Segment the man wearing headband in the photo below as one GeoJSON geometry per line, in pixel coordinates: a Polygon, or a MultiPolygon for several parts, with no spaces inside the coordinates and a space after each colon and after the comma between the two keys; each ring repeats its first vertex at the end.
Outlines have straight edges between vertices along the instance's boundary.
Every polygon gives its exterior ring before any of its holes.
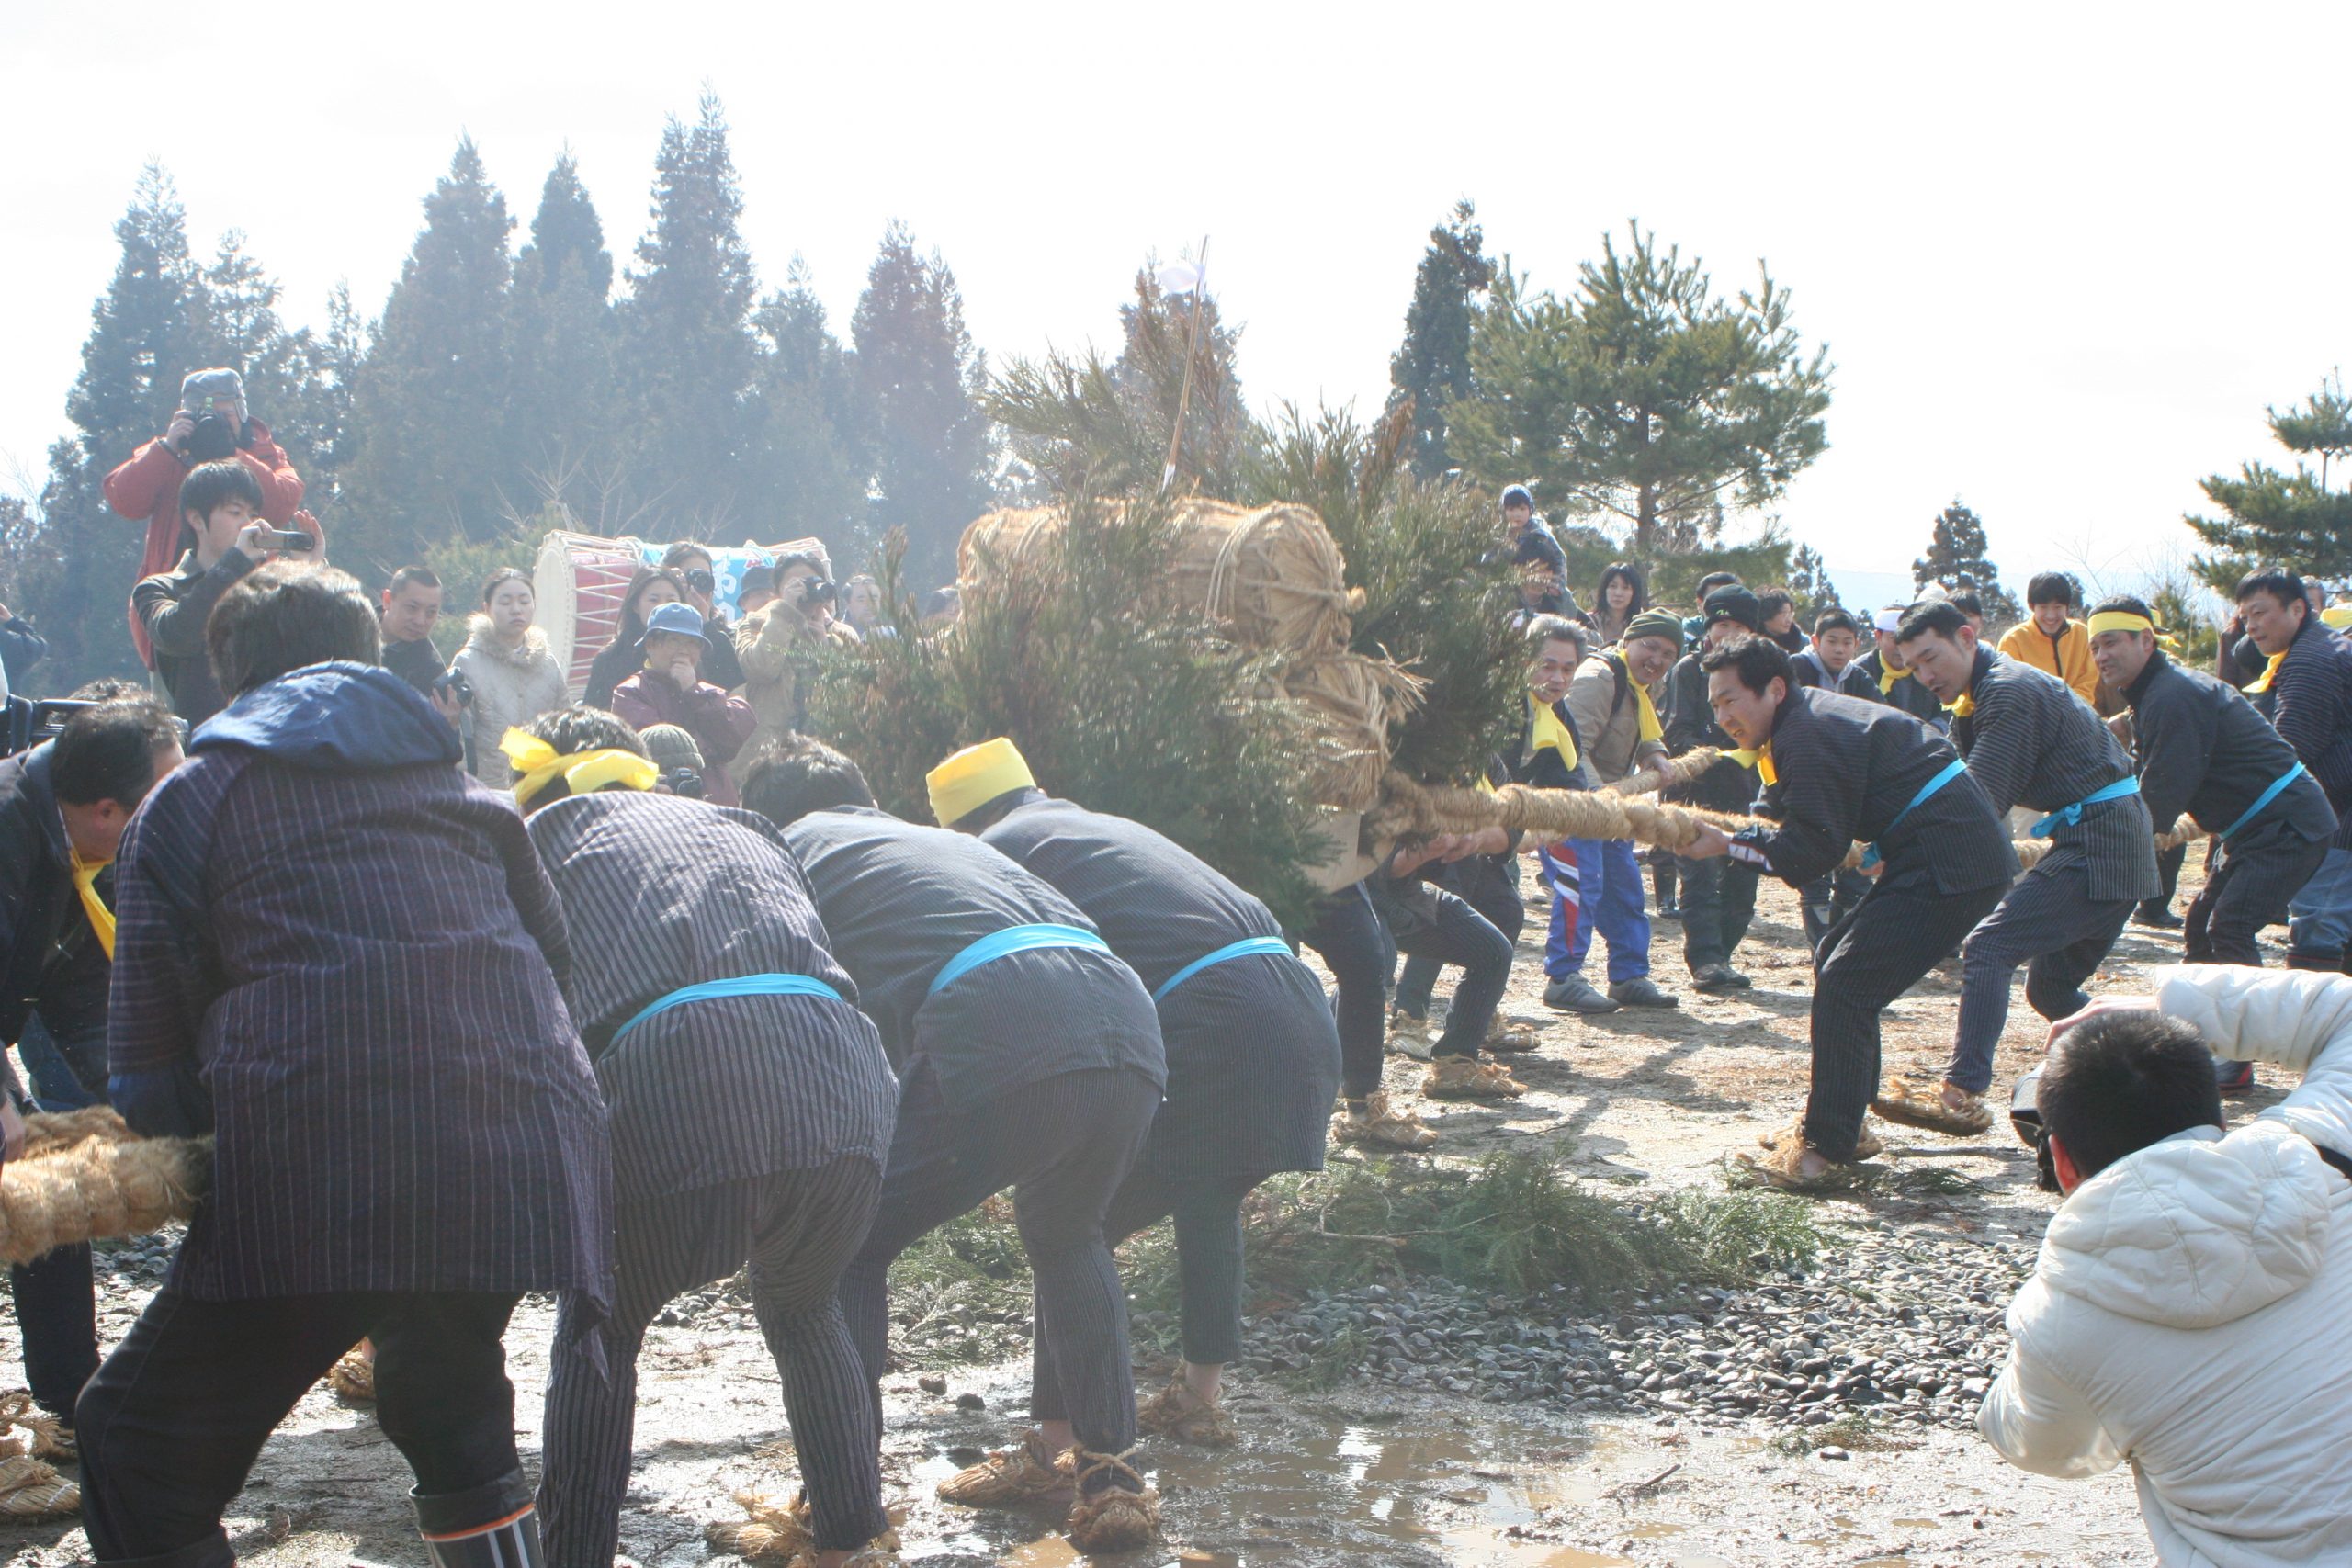
{"type": "Polygon", "coordinates": [[[1877,612],[1872,622],[1874,643],[1872,650],[1858,661],[1858,665],[1879,699],[1941,730],[1949,730],[1949,720],[1939,699],[1917,680],[1903,661],[1895,638],[1906,613],[1905,606],[1889,606],[1877,612]]]}
{"type": "MultiPolygon", "coordinates": [[[[1069,897],[1154,996],[1166,1050],[1169,1087],[1142,1156],[1112,1201],[1104,1227],[1113,1246],[1172,1214],[1179,1256],[1184,1368],[1138,1415],[1143,1430],[1192,1441],[1230,1443],[1236,1433],[1220,1403],[1222,1367],[1240,1359],[1242,1201],[1256,1184],[1276,1172],[1322,1169],[1326,1122],[1340,1077],[1340,1044],[1321,986],[1282,939],[1278,922],[1263,904],[1167,838],[1137,823],[1046,795],[1013,742],[1000,738],[950,755],[927,779],[934,815],[944,826],[977,837],[1069,897]]],[[[1069,1407],[1057,1379],[1047,1321],[1041,1316],[1035,1348],[1032,1415],[1058,1420],[1069,1407]]]]}
{"type": "Polygon", "coordinates": [[[902,1084],[877,1214],[864,1247],[842,1278],[841,1296],[869,1386],[877,1433],[888,1329],[888,1268],[920,1237],[1012,1186],[1017,1226],[1033,1270],[1040,1332],[1050,1322],[1054,1381],[1069,1411],[939,1487],[943,1499],[973,1506],[1069,1502],[1068,1536],[1083,1551],[1129,1551],[1156,1539],[1159,1500],[1128,1461],[1136,1422],[1124,1292],[1103,1232],[1107,1208],[1143,1147],[1169,1080],[1153,998],[1072,901],[976,838],[904,821],[879,809],[856,763],[807,737],[790,737],[753,757],[741,782],[745,806],[774,821],[806,872],[832,951],[854,981],[902,1084]]]}
{"type": "Polygon", "coordinates": [[[897,1090],[873,1025],[856,1010],[857,989],[827,949],[804,875],[770,823],[750,813],[652,793],[658,772],[639,736],[609,713],[578,706],[543,716],[505,739],[530,836],[557,890],[576,954],[566,997],[612,1113],[616,1284],[611,1314],[595,1325],[572,1322],[579,1302],[564,1302],[547,1394],[540,1507],[548,1568],[599,1568],[615,1561],[618,1514],[629,1484],[637,1359],[646,1329],[673,1297],[748,1268],[754,1314],[777,1363],[813,1539],[827,1568],[885,1532],[874,1415],[835,1292],[841,1273],[864,1240],[878,1197],[897,1090]]]}
{"type": "Polygon", "coordinates": [[[1985,1100],[2016,968],[2027,965],[2026,997],[2048,1021],[2070,1016],[2089,1003],[2081,987],[2103,961],[2135,906],[2159,890],[2152,825],[2128,751],[2085,700],[2061,680],[1983,647],[1955,605],[1930,602],[1910,612],[1897,634],[1900,655],[1952,715],[1951,735],[1974,779],[1998,813],[2020,805],[2045,815],[2030,830],[2052,847],[1969,936],[1963,947],[1963,977],[1955,1044],[1939,1088],[1897,1077],[1874,1109],[1886,1119],[1962,1136],[1974,1136],[1992,1123],[1985,1100]]]}
{"type": "Polygon", "coordinates": [[[1880,1151],[1863,1124],[1880,1080],[1882,1013],[1934,966],[1997,901],[2018,869],[2006,828],[1945,736],[1887,705],[1795,685],[1787,654],[1765,637],[1744,637],[1710,651],[1702,660],[1715,718],[1758,769],[1769,823],[1732,835],[1707,824],[1685,853],[1697,857],[1729,854],[1801,888],[1843,863],[1856,840],[1870,841],[1876,881],[1857,908],[1828,932],[1818,952],[1811,1006],[1812,1088],[1802,1121],[1765,1138],[1768,1157],[1747,1156],[1760,1178],[1794,1191],[1817,1191],[1851,1181],[1854,1163],[1880,1151]]]}
{"type": "MultiPolygon", "coordinates": [[[[2266,926],[2288,920],[2290,904],[2324,859],[2338,825],[2325,795],[2284,739],[2233,688],[2207,672],[2182,668],[2166,657],[2147,604],[2126,594],[2105,599],[2093,612],[2086,630],[2100,677],[2128,704],[2143,797],[2160,831],[2187,813],[2203,832],[2220,837],[2220,852],[2186,918],[2186,958],[2192,963],[2259,965],[2257,936],[2266,926]]],[[[2290,968],[2335,970],[2340,957],[2290,950],[2290,968]]],[[[2227,1088],[2251,1084],[2251,1063],[2224,1063],[2220,1069],[2227,1088]]]]}
{"type": "Polygon", "coordinates": [[[2323,863],[2299,891],[2290,908],[2290,946],[2317,968],[2333,954],[2339,967],[2351,956],[2346,939],[2352,938],[2352,648],[2313,612],[2306,582],[2295,573],[2273,570],[2252,573],[2237,585],[2235,599],[2248,637],[2267,662],[2244,692],[2250,700],[2269,705],[2270,720],[2324,792],[2339,822],[2323,863]]]}

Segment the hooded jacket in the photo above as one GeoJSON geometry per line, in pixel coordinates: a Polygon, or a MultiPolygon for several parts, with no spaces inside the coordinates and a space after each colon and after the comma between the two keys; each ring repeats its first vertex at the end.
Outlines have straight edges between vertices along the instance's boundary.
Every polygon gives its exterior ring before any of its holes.
{"type": "Polygon", "coordinates": [[[173,1287],[203,1301],[331,1292],[577,1289],[609,1301],[609,1179],[603,1100],[558,987],[571,960],[560,905],[514,806],[458,772],[458,737],[424,697],[382,667],[336,662],[300,669],[243,695],[192,737],[187,763],[159,782],[132,818],[118,862],[118,932],[108,1023],[108,1067],[116,1081],[139,1085],[173,1073],[195,1080],[217,1134],[211,1190],[197,1211],[170,1277],[173,1287]]]}
{"type": "Polygon", "coordinates": [[[568,706],[569,694],[565,674],[550,651],[544,631],[533,625],[518,648],[508,648],[495,637],[489,617],[477,614],[470,617],[469,639],[453,660],[453,667],[465,674],[474,693],[468,717],[472,728],[471,772],[485,784],[502,789],[511,788],[515,774],[499,745],[508,728],[526,725],[540,715],[568,706]]]}
{"type": "MultiPolygon", "coordinates": [[[[73,879],[71,849],[50,775],[54,743],[0,761],[0,1046],[18,1041],[36,1009],[54,1038],[65,1044],[103,1038],[109,973],[107,958],[91,928],[73,879]]],[[[112,902],[112,872],[106,872],[96,884],[101,897],[112,902]]],[[[0,1088],[15,1088],[13,1073],[0,1054],[0,1088]]],[[[67,1052],[79,1074],[80,1052],[67,1052]]]]}
{"type": "Polygon", "coordinates": [[[2187,964],[2161,972],[2158,1005],[2199,1028],[2220,1056],[2264,1061],[2304,1073],[2301,1088],[2236,1131],[2193,1128],[2123,1158],[2076,1188],[2050,1224],[2036,1269],[2007,1313],[2015,1345],[1979,1416],[1980,1431],[2011,1462],[2041,1474],[2087,1477],[2128,1460],[2135,1472],[2143,1519],[2164,1568],[2284,1568],[2352,1562],[2352,1333],[2345,1320],[2352,1292],[2352,1183],[2321,1159],[2320,1148],[2352,1152],[2352,982],[2336,976],[2187,964]]]}

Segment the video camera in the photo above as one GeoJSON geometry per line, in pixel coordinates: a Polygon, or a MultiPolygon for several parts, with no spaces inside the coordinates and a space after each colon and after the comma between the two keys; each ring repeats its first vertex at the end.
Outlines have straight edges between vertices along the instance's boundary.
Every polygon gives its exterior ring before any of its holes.
{"type": "MultiPolygon", "coordinates": [[[[88,701],[70,699],[30,700],[12,694],[6,700],[5,717],[0,717],[0,755],[17,755],[55,739],[76,714],[97,704],[88,701]]],[[[185,719],[174,719],[185,746],[190,729],[185,719]]]]}
{"type": "Polygon", "coordinates": [[[194,428],[187,442],[187,457],[192,465],[228,457],[236,450],[240,432],[237,420],[209,410],[194,417],[194,428]]]}

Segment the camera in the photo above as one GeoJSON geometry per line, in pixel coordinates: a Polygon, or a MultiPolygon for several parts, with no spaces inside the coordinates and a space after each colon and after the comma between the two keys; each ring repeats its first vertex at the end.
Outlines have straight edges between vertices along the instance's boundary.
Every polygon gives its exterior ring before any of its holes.
{"type": "Polygon", "coordinates": [[[797,602],[803,608],[836,603],[839,595],[839,584],[820,576],[805,579],[797,602]]]}
{"type": "Polygon", "coordinates": [[[674,795],[685,798],[701,799],[706,797],[706,784],[701,773],[690,768],[676,768],[664,773],[660,781],[674,795]]]}
{"type": "Polygon", "coordinates": [[[194,428],[187,442],[187,456],[192,464],[217,460],[231,456],[236,448],[238,433],[235,421],[214,412],[208,412],[194,419],[194,428]]]}
{"type": "Polygon", "coordinates": [[[433,689],[436,693],[448,693],[462,706],[469,706],[475,695],[469,680],[462,671],[453,668],[445,671],[435,679],[433,689]]]}
{"type": "Polygon", "coordinates": [[[272,530],[266,535],[263,542],[270,548],[290,552],[306,552],[314,549],[316,542],[308,532],[296,530],[272,530]]]}
{"type": "Polygon", "coordinates": [[[692,592],[706,596],[713,594],[716,589],[716,577],[712,570],[702,569],[691,569],[684,572],[685,581],[692,592]]]}

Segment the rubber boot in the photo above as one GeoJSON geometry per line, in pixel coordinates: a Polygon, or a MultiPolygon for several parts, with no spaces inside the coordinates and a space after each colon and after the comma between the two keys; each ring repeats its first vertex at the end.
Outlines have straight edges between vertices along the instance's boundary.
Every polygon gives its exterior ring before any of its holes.
{"type": "Polygon", "coordinates": [[[411,1492],[419,1531],[435,1568],[542,1568],[541,1535],[529,1485],[520,1470],[465,1492],[430,1495],[411,1492]]]}

